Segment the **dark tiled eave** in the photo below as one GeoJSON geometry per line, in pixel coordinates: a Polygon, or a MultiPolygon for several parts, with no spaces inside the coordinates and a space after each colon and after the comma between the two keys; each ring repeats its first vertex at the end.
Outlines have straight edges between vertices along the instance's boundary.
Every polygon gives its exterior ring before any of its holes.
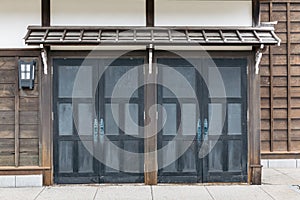
{"type": "Polygon", "coordinates": [[[25,37],[25,43],[29,45],[38,45],[42,44],[47,45],[110,45],[146,45],[150,44],[157,45],[196,45],[211,46],[213,45],[222,46],[226,45],[231,46],[238,45],[242,46],[255,45],[280,45],[280,39],[275,35],[273,27],[221,27],[217,28],[213,27],[179,27],[181,28],[165,27],[89,27],[53,26],[49,27],[29,26],[27,34],[25,37]]]}

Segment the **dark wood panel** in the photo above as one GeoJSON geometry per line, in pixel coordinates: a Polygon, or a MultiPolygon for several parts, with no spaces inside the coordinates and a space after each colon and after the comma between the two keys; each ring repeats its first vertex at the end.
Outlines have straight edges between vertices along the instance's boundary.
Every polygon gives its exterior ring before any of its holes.
{"type": "Polygon", "coordinates": [[[0,84],[0,97],[14,97],[15,93],[14,90],[15,92],[15,85],[13,84],[0,84]]]}
{"type": "MultiPolygon", "coordinates": [[[[287,109],[274,109],[273,112],[273,119],[286,119],[287,117],[287,109]]],[[[264,119],[270,119],[270,115],[271,117],[270,112],[271,112],[270,109],[261,109],[261,118],[264,119]]]]}
{"type": "Polygon", "coordinates": [[[38,111],[39,109],[39,98],[26,97],[22,97],[21,99],[20,97],[20,111],[38,111]]]}
{"type": "Polygon", "coordinates": [[[14,119],[15,115],[14,111],[0,111],[0,124],[4,124],[3,125],[5,124],[9,125],[10,124],[14,124],[14,119]]]}
{"type": "Polygon", "coordinates": [[[39,125],[20,125],[20,138],[39,138],[39,125]]]}
{"type": "Polygon", "coordinates": [[[39,95],[39,85],[37,84],[35,84],[33,90],[23,89],[22,89],[19,91],[20,97],[38,97],[39,95]]]}
{"type": "Polygon", "coordinates": [[[26,153],[20,153],[20,166],[38,166],[39,164],[39,157],[38,153],[34,154],[34,155],[26,153]]]}
{"type": "Polygon", "coordinates": [[[0,70],[9,70],[16,69],[16,65],[15,58],[13,57],[0,57],[0,70]]]}
{"type": "Polygon", "coordinates": [[[270,131],[268,130],[261,130],[261,140],[262,142],[267,141],[271,140],[270,139],[270,131]]]}
{"type": "Polygon", "coordinates": [[[294,108],[300,108],[300,98],[291,98],[291,107],[294,108]]]}
{"type": "Polygon", "coordinates": [[[270,152],[270,141],[261,141],[261,151],[262,153],[266,152],[270,152]]]}
{"type": "Polygon", "coordinates": [[[277,151],[287,151],[287,143],[288,145],[287,141],[274,141],[274,149],[272,150],[277,151]]]}
{"type": "Polygon", "coordinates": [[[1,70],[0,73],[0,83],[4,83],[7,84],[11,83],[15,83],[15,70],[1,70]]]}
{"type": "Polygon", "coordinates": [[[300,87],[292,87],[291,89],[291,93],[292,97],[300,97],[300,87]]]}
{"type": "MultiPolygon", "coordinates": [[[[286,24],[286,22],[279,21],[277,25],[275,25],[276,32],[279,33],[285,33],[287,29],[286,24]]],[[[281,36],[280,38],[282,39],[281,36]]],[[[287,40],[283,41],[284,42],[287,40]]]]}
{"type": "Polygon", "coordinates": [[[21,111],[20,114],[20,124],[39,124],[39,116],[38,118],[39,113],[36,111],[21,111]]]}
{"type": "Polygon", "coordinates": [[[0,142],[0,166],[13,166],[14,164],[14,139],[1,139],[0,142]]]}
{"type": "Polygon", "coordinates": [[[0,155],[0,166],[14,166],[14,155],[12,154],[10,155],[0,155]]]}
{"type": "Polygon", "coordinates": [[[286,21],[287,19],[286,10],[283,10],[279,11],[273,12],[273,19],[275,20],[282,21],[286,21]]]}
{"type": "Polygon", "coordinates": [[[279,129],[282,130],[283,129],[287,129],[287,119],[274,119],[274,129],[278,129],[277,130],[279,129]]]}
{"type": "Polygon", "coordinates": [[[15,108],[14,101],[16,100],[13,98],[0,98],[0,110],[3,111],[13,111],[15,108]]]}
{"type": "Polygon", "coordinates": [[[292,122],[292,129],[300,129],[300,119],[294,119],[290,122],[292,122]]]}
{"type": "Polygon", "coordinates": [[[14,138],[14,125],[0,125],[0,139],[11,138],[11,139],[14,138]]]}
{"type": "Polygon", "coordinates": [[[24,156],[26,154],[31,155],[37,155],[39,150],[39,143],[38,139],[20,139],[20,153],[23,153],[24,156]]]}
{"type": "Polygon", "coordinates": [[[300,141],[291,141],[291,151],[299,151],[300,147],[300,141]]]}

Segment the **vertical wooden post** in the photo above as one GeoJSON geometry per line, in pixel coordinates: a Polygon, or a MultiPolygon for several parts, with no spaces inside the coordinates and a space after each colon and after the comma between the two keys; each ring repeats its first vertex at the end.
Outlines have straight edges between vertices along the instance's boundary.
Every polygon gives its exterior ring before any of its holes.
{"type": "Polygon", "coordinates": [[[252,22],[254,23],[252,23],[254,27],[257,26],[259,26],[260,22],[260,0],[253,0],[252,3],[252,22]]]}
{"type": "Polygon", "coordinates": [[[156,72],[157,68],[152,64],[153,62],[152,57],[153,59],[153,51],[152,47],[147,49],[148,57],[148,67],[145,68],[145,96],[144,105],[145,109],[144,126],[145,127],[144,132],[145,137],[144,144],[144,151],[145,155],[144,159],[145,173],[144,171],[145,180],[145,184],[149,185],[153,185],[157,184],[157,172],[158,168],[157,159],[157,112],[150,112],[150,108],[157,105],[157,91],[156,80],[156,72]]]}
{"type": "MultiPolygon", "coordinates": [[[[157,163],[157,126],[156,113],[150,113],[150,107],[157,104],[157,91],[155,83],[156,83],[156,68],[153,64],[153,59],[154,49],[151,47],[147,49],[147,64],[145,70],[145,91],[144,96],[145,94],[144,107],[145,111],[144,124],[145,129],[144,130],[145,139],[144,142],[144,151],[145,155],[144,159],[144,168],[145,184],[149,185],[153,185],[157,184],[157,172],[158,168],[157,163]]],[[[146,27],[154,27],[154,0],[146,0],[146,27]]]]}
{"type": "Polygon", "coordinates": [[[18,67],[18,63],[19,57],[16,57],[16,61],[15,61],[17,68],[16,66],[15,73],[15,128],[14,126],[15,130],[15,166],[18,167],[19,165],[19,157],[20,149],[19,132],[20,131],[19,122],[20,117],[19,110],[19,84],[18,67]]]}
{"type": "Polygon", "coordinates": [[[42,20],[41,18],[42,26],[50,26],[50,0],[41,0],[41,10],[42,14],[41,12],[42,20]]]}
{"type": "Polygon", "coordinates": [[[149,27],[154,27],[155,23],[154,25],[154,17],[155,13],[153,12],[155,12],[154,7],[154,0],[146,0],[146,26],[149,27]]]}
{"type": "Polygon", "coordinates": [[[255,73],[254,64],[255,63],[251,62],[249,64],[249,74],[248,72],[249,80],[248,89],[249,93],[248,97],[249,105],[249,137],[248,135],[249,140],[250,152],[249,151],[250,159],[250,174],[251,180],[248,180],[253,184],[261,184],[261,166],[260,160],[261,162],[260,141],[260,86],[260,75],[255,73]]]}
{"type": "Polygon", "coordinates": [[[288,113],[287,134],[287,151],[292,151],[291,144],[291,134],[292,130],[291,114],[292,110],[291,105],[291,86],[292,88],[291,81],[291,55],[290,57],[291,51],[291,32],[290,13],[290,4],[291,3],[287,2],[286,13],[287,11],[287,85],[288,83],[287,90],[287,101],[288,113]]]}
{"type": "MultiPolygon", "coordinates": [[[[52,169],[44,171],[44,185],[49,185],[53,184],[52,160],[52,121],[51,117],[52,115],[52,100],[51,77],[51,62],[48,58],[48,65],[47,74],[43,74],[44,70],[40,70],[41,79],[40,102],[41,129],[40,127],[42,138],[42,158],[41,163],[43,167],[49,167],[52,169]]],[[[41,15],[42,17],[41,21],[43,26],[50,26],[50,0],[41,0],[41,15]]],[[[45,47],[45,51],[48,53],[50,49],[49,47],[45,47]]]]}
{"type": "MultiPolygon", "coordinates": [[[[273,48],[271,45],[269,48],[269,62],[270,80],[269,96],[270,102],[270,151],[273,152],[274,150],[274,86],[273,81],[274,83],[273,70],[273,48]]],[[[270,21],[272,21],[273,15],[273,6],[272,2],[270,2],[269,7],[269,17],[270,21]]]]}

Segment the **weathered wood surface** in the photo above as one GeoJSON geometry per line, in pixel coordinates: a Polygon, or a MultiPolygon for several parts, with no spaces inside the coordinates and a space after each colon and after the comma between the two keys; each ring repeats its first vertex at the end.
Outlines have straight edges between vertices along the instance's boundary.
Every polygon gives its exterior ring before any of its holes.
{"type": "Polygon", "coordinates": [[[274,157],[277,153],[280,158],[284,158],[284,152],[297,152],[300,154],[300,71],[300,1],[292,0],[276,0],[261,3],[261,22],[278,21],[278,24],[275,26],[277,35],[282,39],[282,43],[280,47],[271,47],[264,53],[261,65],[261,145],[262,153],[267,155],[262,158],[274,157]]]}
{"type": "MultiPolygon", "coordinates": [[[[19,90],[18,83],[18,75],[17,66],[18,58],[16,51],[16,56],[6,57],[0,56],[0,166],[39,166],[39,127],[40,123],[39,114],[39,76],[38,78],[39,71],[37,67],[36,71],[35,86],[34,90],[19,90]]],[[[37,57],[22,57],[21,59],[27,60],[38,59],[37,57]]]]}

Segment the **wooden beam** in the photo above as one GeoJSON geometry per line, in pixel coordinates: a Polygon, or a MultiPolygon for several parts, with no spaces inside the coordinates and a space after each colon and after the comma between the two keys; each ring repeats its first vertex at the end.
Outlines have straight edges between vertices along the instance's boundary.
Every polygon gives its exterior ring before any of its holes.
{"type": "Polygon", "coordinates": [[[252,23],[254,27],[257,26],[259,26],[260,22],[260,0],[253,0],[252,3],[252,23]]]}
{"type": "Polygon", "coordinates": [[[291,151],[292,150],[291,145],[292,142],[291,141],[292,124],[291,120],[292,116],[291,99],[292,98],[291,93],[291,86],[292,88],[291,81],[291,55],[290,57],[291,51],[291,23],[290,3],[287,3],[286,11],[287,13],[287,85],[287,105],[288,111],[287,109],[288,114],[288,118],[287,129],[288,127],[287,136],[287,140],[288,138],[287,145],[287,151],[291,151]]]}
{"type": "Polygon", "coordinates": [[[17,167],[19,166],[20,150],[19,131],[20,133],[20,117],[19,106],[20,104],[19,99],[20,101],[19,94],[19,84],[18,67],[18,63],[19,57],[16,57],[15,60],[16,60],[15,63],[16,66],[15,71],[15,136],[14,134],[15,140],[15,166],[17,167]]]}
{"type": "MultiPolygon", "coordinates": [[[[42,167],[51,167],[52,165],[52,118],[51,120],[52,112],[52,97],[51,76],[51,62],[49,57],[48,59],[48,63],[47,74],[42,73],[45,70],[41,70],[41,87],[40,96],[41,94],[40,101],[40,110],[41,122],[42,142],[42,162],[41,160],[42,167]]],[[[53,173],[49,172],[44,177],[44,185],[51,185],[53,182],[52,178],[53,178],[52,174],[53,173]]],[[[46,48],[47,52],[49,52],[49,48],[46,48]]]]}
{"type": "MultiPolygon", "coordinates": [[[[269,95],[270,101],[270,150],[271,152],[274,151],[274,94],[274,89],[273,78],[274,80],[273,73],[273,49],[270,45],[269,50],[269,62],[270,80],[270,91],[269,95]]],[[[269,4],[269,17],[270,21],[272,20],[273,16],[273,5],[271,1],[269,4]]]]}
{"type": "Polygon", "coordinates": [[[145,137],[144,142],[144,151],[145,155],[144,159],[145,170],[144,174],[145,178],[145,184],[150,185],[156,185],[158,181],[157,180],[157,173],[158,169],[157,158],[157,127],[156,112],[150,112],[151,107],[157,104],[157,91],[155,83],[157,78],[156,75],[156,67],[151,65],[153,63],[152,59],[149,59],[149,55],[152,54],[153,59],[153,49],[147,48],[148,55],[148,60],[147,58],[148,64],[145,70],[145,93],[144,108],[145,112],[144,133],[145,137]]]}
{"type": "Polygon", "coordinates": [[[155,7],[154,0],[146,0],[146,26],[149,27],[154,27],[155,25],[155,21],[154,23],[155,19],[154,17],[155,15],[155,7]]]}
{"type": "Polygon", "coordinates": [[[42,14],[41,12],[42,20],[41,18],[42,26],[50,26],[51,22],[50,24],[50,0],[41,0],[41,8],[42,6],[41,10],[42,14]]]}
{"type": "Polygon", "coordinates": [[[248,93],[249,111],[249,130],[248,134],[249,148],[249,154],[250,178],[249,182],[252,184],[261,184],[261,166],[260,162],[261,158],[260,149],[260,112],[260,98],[260,75],[255,73],[254,63],[255,57],[255,51],[252,60],[250,60],[248,70],[249,68],[248,79],[248,87],[249,95],[248,93]]]}

